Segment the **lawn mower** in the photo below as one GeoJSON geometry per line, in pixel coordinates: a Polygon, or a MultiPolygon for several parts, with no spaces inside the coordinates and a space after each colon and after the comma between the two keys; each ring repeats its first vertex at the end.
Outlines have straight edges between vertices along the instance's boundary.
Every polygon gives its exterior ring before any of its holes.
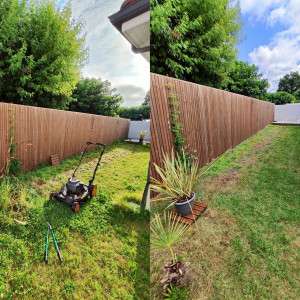
{"type": "Polygon", "coordinates": [[[107,145],[101,143],[97,143],[87,142],[86,147],[81,157],[78,165],[75,169],[72,176],[70,177],[65,185],[64,184],[58,193],[51,193],[50,199],[55,199],[71,207],[76,214],[79,210],[81,205],[88,201],[90,198],[95,197],[97,190],[97,185],[93,185],[93,184],[97,170],[100,164],[101,159],[107,145]],[[90,145],[95,145],[99,146],[99,150],[101,147],[101,153],[97,164],[94,171],[93,176],[88,185],[85,184],[81,181],[75,177],[75,175],[87,150],[90,145]]]}

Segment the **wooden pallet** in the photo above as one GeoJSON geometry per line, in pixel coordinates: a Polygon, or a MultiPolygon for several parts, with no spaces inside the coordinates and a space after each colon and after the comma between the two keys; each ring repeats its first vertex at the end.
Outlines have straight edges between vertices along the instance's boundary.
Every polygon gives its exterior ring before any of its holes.
{"type": "Polygon", "coordinates": [[[177,220],[178,218],[180,222],[190,225],[194,223],[199,217],[206,209],[208,205],[205,203],[194,201],[193,210],[194,211],[190,214],[184,217],[181,217],[175,207],[171,213],[171,218],[177,220]]]}
{"type": "Polygon", "coordinates": [[[52,166],[58,166],[60,163],[58,156],[58,154],[53,154],[55,155],[51,155],[51,158],[52,166]]]}

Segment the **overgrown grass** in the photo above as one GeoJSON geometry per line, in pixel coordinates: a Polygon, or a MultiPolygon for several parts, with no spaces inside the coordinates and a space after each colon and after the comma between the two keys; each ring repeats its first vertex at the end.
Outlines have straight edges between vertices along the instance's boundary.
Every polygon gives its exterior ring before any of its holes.
{"type": "MultiPolygon", "coordinates": [[[[192,226],[180,244],[174,247],[175,252],[191,262],[191,273],[195,279],[190,290],[190,299],[297,299],[300,294],[300,253],[299,249],[300,243],[299,227],[300,215],[299,175],[300,133],[300,127],[290,127],[270,126],[229,152],[214,166],[202,181],[197,190],[198,199],[209,204],[207,211],[197,222],[198,228],[192,226]]],[[[161,299],[161,285],[159,281],[162,274],[162,266],[169,260],[167,252],[158,251],[151,254],[151,299],[161,299]]]]}
{"type": "MultiPolygon", "coordinates": [[[[49,194],[60,189],[61,185],[66,182],[78,162],[79,156],[64,160],[59,167],[40,166],[34,171],[21,173],[16,177],[7,178],[0,183],[0,298],[9,299],[144,299],[149,298],[149,214],[132,208],[127,204],[128,198],[135,197],[136,201],[140,201],[146,181],[149,158],[149,146],[116,143],[108,148],[103,157],[103,161],[94,182],[98,185],[98,195],[83,206],[77,215],[68,207],[54,200],[49,200],[49,194]],[[51,235],[49,241],[49,254],[48,265],[44,261],[45,241],[48,221],[52,224],[63,259],[62,265],[58,260],[51,235]],[[13,222],[14,218],[27,223],[27,227],[13,222]],[[132,188],[128,189],[128,185],[135,186],[132,188]]],[[[78,172],[78,177],[87,183],[91,177],[99,152],[90,151],[78,172]]]]}

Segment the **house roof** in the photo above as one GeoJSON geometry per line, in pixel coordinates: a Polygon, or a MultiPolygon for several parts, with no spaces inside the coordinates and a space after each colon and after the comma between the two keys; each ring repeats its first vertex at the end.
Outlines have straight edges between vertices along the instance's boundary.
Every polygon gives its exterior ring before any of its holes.
{"type": "Polygon", "coordinates": [[[125,0],[122,4],[120,9],[122,10],[124,8],[128,6],[137,1],[138,0],[125,0]]]}
{"type": "Polygon", "coordinates": [[[135,53],[141,53],[149,62],[150,56],[150,31],[149,27],[150,19],[150,0],[125,0],[122,4],[120,10],[108,18],[113,25],[132,45],[132,51],[135,53]],[[135,38],[138,41],[135,45],[135,38]],[[134,27],[139,28],[135,30],[134,31],[134,27]],[[130,38],[132,34],[133,38],[130,38]],[[139,45],[144,44],[141,46],[136,46],[139,45]],[[149,35],[149,38],[146,36],[149,35]],[[141,40],[144,39],[144,41],[141,40]]]}

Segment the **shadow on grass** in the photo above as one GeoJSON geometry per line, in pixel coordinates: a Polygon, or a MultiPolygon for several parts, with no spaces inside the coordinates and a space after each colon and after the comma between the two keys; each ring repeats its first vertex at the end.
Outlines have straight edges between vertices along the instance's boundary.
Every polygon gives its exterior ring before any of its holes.
{"type": "Polygon", "coordinates": [[[150,299],[150,287],[149,289],[150,276],[150,215],[148,211],[142,211],[131,209],[127,207],[123,208],[119,206],[114,206],[111,211],[111,224],[113,229],[114,227],[115,235],[120,239],[125,240],[132,235],[132,231],[136,231],[137,235],[135,237],[135,252],[127,255],[134,255],[135,266],[130,268],[129,273],[125,275],[128,276],[133,283],[134,288],[134,292],[132,293],[133,299],[137,300],[142,299],[150,299]]]}

